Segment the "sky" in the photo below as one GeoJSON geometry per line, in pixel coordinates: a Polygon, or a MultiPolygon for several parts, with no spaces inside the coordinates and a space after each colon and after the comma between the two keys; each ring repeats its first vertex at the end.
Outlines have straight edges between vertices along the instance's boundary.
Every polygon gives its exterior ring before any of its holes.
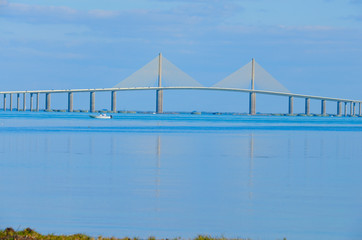
{"type": "MultiPolygon", "coordinates": [[[[64,89],[73,88],[101,88],[112,87],[139,69],[157,56],[159,52],[174,64],[204,85],[211,86],[246,64],[253,58],[276,79],[292,92],[304,94],[355,99],[362,99],[362,0],[183,0],[134,0],[130,1],[114,0],[95,1],[91,0],[0,0],[0,81],[2,90],[64,89]]],[[[184,110],[227,111],[247,111],[247,94],[204,93],[189,91],[183,92],[165,93],[165,109],[169,111],[184,110]]],[[[154,92],[118,93],[117,104],[121,109],[154,110],[154,92]]],[[[267,112],[274,111],[287,111],[287,98],[257,96],[257,111],[267,112]]],[[[107,94],[97,94],[97,108],[107,108],[110,102],[107,94]]],[[[64,105],[66,96],[52,96],[53,103],[58,106],[64,105]]],[[[83,108],[90,100],[83,94],[78,100],[84,104],[75,107],[83,108]]],[[[303,100],[296,100],[295,107],[296,111],[303,112],[303,100]]],[[[312,110],[319,111],[321,104],[312,102],[312,110]]],[[[335,110],[335,103],[327,103],[327,109],[335,110]]]]}

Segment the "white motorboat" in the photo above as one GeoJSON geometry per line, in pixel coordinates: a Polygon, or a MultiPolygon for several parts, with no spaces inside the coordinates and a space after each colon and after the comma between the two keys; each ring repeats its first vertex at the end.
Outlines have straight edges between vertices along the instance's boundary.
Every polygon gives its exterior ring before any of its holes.
{"type": "Polygon", "coordinates": [[[104,119],[111,119],[112,117],[112,115],[107,115],[103,113],[102,114],[96,115],[90,115],[91,118],[104,119]]]}

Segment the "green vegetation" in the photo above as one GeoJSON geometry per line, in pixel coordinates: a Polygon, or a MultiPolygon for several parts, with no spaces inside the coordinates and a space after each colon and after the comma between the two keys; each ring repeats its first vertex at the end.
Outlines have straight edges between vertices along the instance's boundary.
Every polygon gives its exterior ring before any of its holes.
{"type": "Polygon", "coordinates": [[[196,115],[201,115],[203,113],[195,111],[194,111],[190,113],[196,115]]]}
{"type": "MultiPolygon", "coordinates": [[[[122,238],[117,238],[113,237],[109,238],[102,237],[100,236],[96,238],[88,236],[83,234],[63,235],[55,235],[51,234],[47,235],[43,235],[37,232],[30,228],[25,229],[20,231],[16,231],[11,228],[7,228],[4,230],[0,230],[0,240],[139,240],[139,238],[130,238],[126,237],[122,238]]],[[[244,240],[240,238],[232,238],[218,237],[216,238],[209,236],[200,235],[195,238],[191,240],[244,240]]],[[[156,240],[156,238],[151,236],[147,240],[156,240]]],[[[181,240],[181,238],[174,238],[174,240],[181,240]]],[[[248,239],[243,239],[246,240],[248,239]]]]}

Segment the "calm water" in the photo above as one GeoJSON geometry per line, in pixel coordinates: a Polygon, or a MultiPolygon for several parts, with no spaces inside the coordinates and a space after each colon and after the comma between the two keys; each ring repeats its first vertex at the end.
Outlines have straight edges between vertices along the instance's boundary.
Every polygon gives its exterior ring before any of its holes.
{"type": "Polygon", "coordinates": [[[87,114],[45,113],[2,113],[0,115],[0,228],[10,227],[17,228],[31,227],[43,233],[69,234],[80,232],[95,236],[133,236],[180,237],[187,238],[202,234],[231,237],[248,237],[254,239],[351,239],[362,239],[362,118],[252,117],[240,116],[150,115],[117,115],[111,120],[90,119],[87,114]]]}

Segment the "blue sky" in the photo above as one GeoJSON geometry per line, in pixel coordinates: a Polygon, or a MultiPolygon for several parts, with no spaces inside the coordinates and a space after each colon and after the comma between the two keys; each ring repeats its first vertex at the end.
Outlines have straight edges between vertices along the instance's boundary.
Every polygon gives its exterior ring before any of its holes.
{"type": "MultiPolygon", "coordinates": [[[[0,73],[1,89],[8,90],[111,87],[151,60],[160,52],[176,65],[206,86],[212,85],[247,63],[253,58],[292,92],[345,98],[362,99],[362,0],[241,0],[237,1],[231,0],[187,0],[183,1],[173,0],[126,1],[106,0],[101,1],[83,0],[72,1],[40,0],[0,0],[0,73]]],[[[178,93],[171,96],[167,95],[170,104],[165,106],[166,110],[245,111],[247,96],[217,94],[213,93],[178,93]],[[185,102],[178,100],[186,94],[193,101],[185,102]],[[216,98],[224,100],[216,102],[212,100],[216,98]]],[[[149,109],[154,107],[153,101],[142,101],[153,97],[153,93],[146,93],[141,96],[133,93],[118,97],[120,102],[124,100],[128,104],[118,103],[121,108],[149,109]]],[[[271,107],[261,98],[256,107],[263,111],[271,107]]],[[[297,102],[296,109],[302,111],[302,104],[297,102]]],[[[282,108],[286,110],[287,99],[285,99],[282,108]]],[[[329,107],[334,110],[335,105],[329,107]]]]}

